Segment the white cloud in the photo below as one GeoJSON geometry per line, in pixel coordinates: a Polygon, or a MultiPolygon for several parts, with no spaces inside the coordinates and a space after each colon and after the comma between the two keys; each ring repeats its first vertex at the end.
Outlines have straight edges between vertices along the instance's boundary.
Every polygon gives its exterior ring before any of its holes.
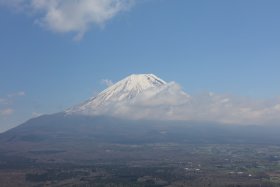
{"type": "Polygon", "coordinates": [[[19,92],[8,94],[9,99],[10,98],[22,96],[25,96],[25,92],[23,91],[19,91],[19,92]]]}
{"type": "Polygon", "coordinates": [[[18,91],[18,96],[25,96],[25,92],[24,91],[20,91],[19,93],[18,91]]]}
{"type": "Polygon", "coordinates": [[[27,12],[28,14],[31,10],[37,18],[35,22],[40,25],[54,32],[63,33],[72,32],[76,33],[75,39],[81,39],[86,31],[90,28],[91,25],[103,26],[106,22],[116,16],[120,12],[128,10],[131,6],[135,0],[0,0],[0,4],[4,4],[12,6],[27,12]]]}
{"type": "Polygon", "coordinates": [[[26,95],[27,94],[23,91],[21,91],[17,92],[8,94],[4,97],[0,97],[0,106],[3,105],[10,105],[14,102],[17,97],[22,97],[26,95]]]}
{"type": "Polygon", "coordinates": [[[103,79],[102,81],[101,79],[101,83],[107,86],[108,87],[112,86],[114,84],[112,80],[107,79],[103,79]]]}
{"type": "Polygon", "coordinates": [[[216,122],[228,124],[243,124],[247,125],[254,124],[273,124],[280,123],[280,99],[268,100],[256,100],[229,95],[225,95],[212,93],[207,93],[191,96],[182,91],[179,85],[175,83],[169,83],[158,90],[149,89],[136,97],[132,100],[119,102],[119,101],[107,103],[90,113],[86,110],[86,114],[93,115],[109,115],[132,119],[144,119],[167,120],[182,120],[201,121],[216,122]]]}
{"type": "Polygon", "coordinates": [[[6,99],[2,98],[0,98],[0,104],[4,104],[6,101],[6,99]]]}
{"type": "Polygon", "coordinates": [[[32,112],[32,117],[35,118],[33,117],[38,117],[44,114],[36,112],[32,112]]]}
{"type": "Polygon", "coordinates": [[[10,108],[5,108],[7,109],[0,110],[0,115],[3,116],[9,116],[13,114],[14,112],[14,110],[10,108]]]}

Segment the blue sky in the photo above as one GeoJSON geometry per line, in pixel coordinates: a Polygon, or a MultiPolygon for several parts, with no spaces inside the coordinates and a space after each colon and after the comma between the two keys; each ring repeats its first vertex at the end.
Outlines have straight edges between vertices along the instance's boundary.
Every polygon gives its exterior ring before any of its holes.
{"type": "MultiPolygon", "coordinates": [[[[97,20],[93,16],[91,22],[86,23],[86,29],[80,29],[84,19],[79,17],[70,29],[63,21],[57,25],[54,20],[45,20],[48,10],[45,5],[25,8],[21,5],[29,5],[32,0],[26,0],[21,4],[15,0],[10,1],[0,0],[0,92],[0,132],[14,126],[38,114],[59,112],[92,96],[107,87],[101,83],[104,78],[115,82],[132,73],[153,73],[167,81],[175,81],[181,85],[187,93],[193,94],[210,91],[218,93],[228,93],[236,95],[257,98],[272,98],[280,96],[280,51],[280,1],[276,0],[236,0],[232,1],[216,0],[211,1],[203,0],[186,1],[182,0],[136,0],[124,8],[114,9],[115,13],[111,15],[103,14],[105,19],[97,20]]],[[[103,7],[105,12],[111,7],[103,7]]]]}

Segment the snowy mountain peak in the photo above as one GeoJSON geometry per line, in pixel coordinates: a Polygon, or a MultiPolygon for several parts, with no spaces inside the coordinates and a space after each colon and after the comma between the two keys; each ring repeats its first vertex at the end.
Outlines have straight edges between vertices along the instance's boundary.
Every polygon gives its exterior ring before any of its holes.
{"type": "Polygon", "coordinates": [[[121,87],[125,89],[126,90],[133,91],[133,90],[137,91],[141,91],[154,87],[158,87],[167,83],[156,76],[152,74],[133,74],[118,82],[114,85],[111,87],[121,87]]]}
{"type": "Polygon", "coordinates": [[[123,101],[127,101],[131,100],[143,92],[147,90],[155,89],[156,90],[160,89],[163,86],[167,84],[166,82],[156,76],[152,74],[133,74],[129,76],[109,87],[100,93],[96,96],[90,99],[82,104],[67,110],[66,113],[77,113],[90,114],[97,110],[102,110],[102,108],[107,107],[111,104],[123,101]]]}

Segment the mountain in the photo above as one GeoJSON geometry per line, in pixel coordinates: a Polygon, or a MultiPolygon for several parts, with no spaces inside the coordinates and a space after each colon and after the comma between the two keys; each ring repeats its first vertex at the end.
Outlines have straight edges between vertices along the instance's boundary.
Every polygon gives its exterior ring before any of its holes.
{"type": "Polygon", "coordinates": [[[135,114],[140,112],[145,113],[146,109],[151,109],[156,111],[155,106],[165,106],[165,112],[160,110],[161,113],[168,113],[171,108],[174,104],[172,98],[182,98],[178,101],[181,103],[185,100],[189,100],[190,96],[184,92],[174,83],[168,83],[163,80],[152,74],[132,74],[101,92],[96,96],[91,98],[85,102],[81,104],[66,110],[65,113],[68,115],[88,115],[92,116],[101,115],[108,115],[116,117],[123,117],[131,119],[149,119],[152,117],[147,113],[147,115],[136,116],[135,114]]]}
{"type": "Polygon", "coordinates": [[[66,110],[66,113],[71,114],[75,113],[84,114],[93,114],[104,107],[105,107],[114,103],[126,101],[131,102],[139,95],[147,90],[152,89],[155,91],[165,85],[167,83],[156,76],[152,74],[134,74],[127,77],[106,89],[96,96],[83,103],[82,104],[66,110]]]}
{"type": "MultiPolygon", "coordinates": [[[[232,142],[236,143],[243,142],[258,142],[261,135],[264,143],[266,136],[270,142],[279,142],[274,139],[278,137],[277,131],[271,131],[266,127],[253,127],[227,126],[216,122],[194,121],[190,120],[192,116],[203,116],[211,114],[208,109],[202,112],[197,108],[191,112],[187,111],[196,107],[193,103],[197,101],[191,97],[180,88],[180,86],[173,82],[166,82],[152,74],[141,74],[137,75],[131,75],[109,87],[96,96],[81,104],[56,114],[44,115],[30,120],[4,133],[0,134],[0,143],[5,149],[14,147],[16,149],[26,144],[38,145],[39,148],[47,147],[66,146],[75,147],[84,144],[91,146],[92,142],[97,143],[102,143],[106,142],[115,143],[144,143],[167,142],[188,142],[205,143],[232,142]]],[[[228,105],[223,97],[216,97],[210,96],[206,98],[214,98],[220,105],[214,105],[221,108],[228,105]]]]}
{"type": "MultiPolygon", "coordinates": [[[[139,142],[155,140],[163,135],[159,132],[163,129],[158,127],[163,125],[163,119],[167,118],[172,121],[172,106],[180,104],[185,100],[189,100],[190,96],[181,90],[179,86],[173,82],[168,83],[152,74],[132,74],[104,90],[96,96],[91,98],[83,103],[56,114],[45,115],[32,119],[5,133],[0,136],[0,141],[13,142],[37,142],[45,141],[54,143],[58,141],[61,142],[66,139],[68,143],[83,138],[91,141],[100,142],[114,141],[115,142],[139,142]],[[146,136],[152,132],[157,132],[151,137],[146,136]],[[176,98],[175,102],[172,98],[176,98]]],[[[178,123],[173,120],[173,124],[178,123]]]]}

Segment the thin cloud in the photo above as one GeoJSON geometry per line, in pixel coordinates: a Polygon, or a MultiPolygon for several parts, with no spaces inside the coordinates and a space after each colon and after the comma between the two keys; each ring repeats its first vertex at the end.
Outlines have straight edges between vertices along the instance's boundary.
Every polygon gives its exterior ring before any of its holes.
{"type": "Polygon", "coordinates": [[[22,97],[26,96],[26,93],[24,91],[20,91],[18,92],[10,93],[5,96],[6,97],[1,97],[0,100],[0,105],[11,105],[18,97],[22,97]]]}
{"type": "Polygon", "coordinates": [[[107,79],[103,79],[102,81],[101,79],[101,84],[103,84],[107,86],[108,87],[112,86],[114,84],[112,80],[107,79]]]}
{"type": "Polygon", "coordinates": [[[16,97],[25,96],[25,92],[23,91],[19,91],[19,92],[8,94],[8,97],[11,98],[16,97]]]}
{"type": "Polygon", "coordinates": [[[38,117],[44,114],[36,112],[32,112],[32,117],[35,118],[33,117],[38,117]]]}
{"type": "Polygon", "coordinates": [[[2,104],[6,103],[6,99],[2,98],[0,98],[0,104],[2,104]]]}
{"type": "Polygon", "coordinates": [[[5,108],[7,109],[0,110],[0,115],[3,116],[9,116],[13,114],[14,112],[15,111],[11,108],[5,108]]]}
{"type": "Polygon", "coordinates": [[[35,23],[54,32],[61,33],[65,33],[72,32],[76,33],[75,39],[78,40],[84,36],[85,32],[89,30],[92,25],[103,26],[106,22],[110,20],[121,12],[129,10],[135,0],[0,0],[0,4],[4,5],[8,5],[14,8],[19,9],[28,13],[32,11],[35,17],[35,23]]]}

